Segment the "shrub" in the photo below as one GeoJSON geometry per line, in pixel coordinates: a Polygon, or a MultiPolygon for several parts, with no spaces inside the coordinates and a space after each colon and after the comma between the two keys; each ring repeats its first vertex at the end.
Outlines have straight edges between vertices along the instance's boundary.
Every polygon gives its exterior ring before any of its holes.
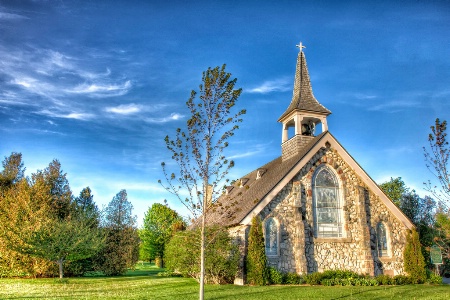
{"type": "Polygon", "coordinates": [[[413,229],[412,232],[407,234],[407,243],[404,252],[404,265],[405,271],[410,277],[412,283],[421,283],[425,282],[426,278],[425,262],[422,254],[420,242],[418,233],[413,229]]]}
{"type": "MultiPolygon", "coordinates": [[[[234,244],[226,229],[218,226],[206,228],[206,236],[207,246],[205,250],[205,279],[207,283],[221,284],[222,283],[232,283],[237,272],[239,257],[238,246],[234,244]]],[[[165,260],[166,268],[170,271],[175,271],[186,277],[200,278],[200,266],[199,262],[200,254],[200,229],[179,232],[170,240],[165,249],[165,260]]]]}
{"type": "Polygon", "coordinates": [[[376,278],[375,278],[378,282],[379,285],[392,285],[393,283],[393,278],[391,276],[383,274],[376,276],[376,278]]]}
{"type": "Polygon", "coordinates": [[[312,272],[314,273],[307,274],[304,279],[307,284],[314,285],[319,285],[323,279],[327,279],[324,277],[323,278],[323,273],[317,272],[312,272]]]}
{"type": "Polygon", "coordinates": [[[285,283],[288,284],[303,284],[304,282],[304,280],[302,276],[296,273],[287,273],[285,276],[285,283]]]}
{"type": "Polygon", "coordinates": [[[392,283],[396,285],[404,285],[411,284],[412,282],[410,277],[403,275],[397,275],[393,277],[392,283]]]}
{"type": "Polygon", "coordinates": [[[248,250],[246,259],[247,281],[248,283],[258,285],[265,285],[269,283],[269,272],[267,266],[267,260],[265,252],[264,235],[263,237],[262,225],[259,217],[253,217],[248,239],[248,250]]]}
{"type": "Polygon", "coordinates": [[[426,282],[432,284],[442,284],[443,282],[443,281],[442,277],[433,273],[431,273],[428,277],[426,282]]]}
{"type": "Polygon", "coordinates": [[[276,268],[270,267],[268,268],[269,276],[269,280],[270,284],[284,284],[285,282],[285,275],[277,270],[276,268]]]}

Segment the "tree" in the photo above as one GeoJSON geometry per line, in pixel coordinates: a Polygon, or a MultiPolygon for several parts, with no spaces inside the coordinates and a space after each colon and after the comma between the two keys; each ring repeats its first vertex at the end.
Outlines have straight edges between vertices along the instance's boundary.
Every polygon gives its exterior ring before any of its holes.
{"type": "Polygon", "coordinates": [[[24,173],[25,171],[24,164],[22,161],[22,153],[12,152],[10,156],[5,158],[3,162],[2,161],[3,169],[0,175],[0,191],[17,183],[24,178],[24,173]]]}
{"type": "Polygon", "coordinates": [[[256,285],[265,285],[269,283],[269,271],[267,267],[267,260],[265,252],[265,247],[264,238],[261,221],[259,217],[253,217],[248,239],[248,247],[246,260],[247,280],[248,283],[256,285]]]}
{"type": "Polygon", "coordinates": [[[185,226],[183,219],[179,216],[177,212],[162,204],[155,203],[148,210],[144,218],[143,228],[140,232],[141,243],[144,250],[148,252],[150,258],[159,258],[161,263],[159,267],[163,267],[164,263],[163,262],[165,246],[169,241],[173,234],[179,230],[183,230],[185,226]]]}
{"type": "Polygon", "coordinates": [[[200,289],[199,296],[202,300],[204,296],[205,227],[209,204],[215,202],[220,193],[219,185],[223,183],[228,172],[234,165],[233,161],[227,160],[223,153],[228,146],[228,140],[239,127],[238,123],[242,122],[241,116],[245,114],[245,110],[241,110],[236,113],[232,112],[243,89],[235,89],[236,79],[230,79],[231,75],[225,71],[225,64],[221,67],[209,68],[203,73],[202,82],[199,87],[199,99],[195,98],[197,94],[194,90],[186,103],[191,115],[187,123],[187,132],[182,131],[179,127],[176,131],[175,139],[165,138],[166,145],[178,168],[178,176],[168,171],[166,164],[162,163],[163,172],[168,185],[166,189],[178,198],[181,203],[190,211],[195,219],[200,218],[198,222],[201,229],[200,262],[200,289]],[[183,190],[188,196],[184,197],[183,190]]]}
{"type": "MultiPolygon", "coordinates": [[[[216,226],[211,227],[207,227],[205,231],[207,239],[211,241],[206,249],[205,270],[205,281],[216,284],[227,283],[232,283],[238,269],[238,264],[240,257],[238,246],[234,244],[226,228],[216,226]]],[[[167,243],[165,254],[166,265],[167,269],[181,273],[184,277],[192,277],[199,280],[200,274],[200,268],[198,261],[201,230],[197,229],[177,232],[171,240],[167,243]]]]}
{"type": "Polygon", "coordinates": [[[74,199],[76,214],[80,215],[89,220],[92,227],[98,227],[100,220],[100,212],[98,208],[93,199],[92,190],[88,187],[82,189],[79,196],[74,199]]]}
{"type": "Polygon", "coordinates": [[[65,173],[62,171],[60,162],[55,158],[44,171],[39,171],[32,175],[32,184],[38,186],[51,196],[50,199],[50,205],[53,211],[54,216],[62,220],[69,216],[73,208],[72,203],[72,193],[65,173]]]}
{"type": "Polygon", "coordinates": [[[426,279],[426,274],[424,257],[423,257],[418,233],[414,230],[413,230],[407,234],[407,243],[404,250],[404,267],[405,271],[411,278],[414,283],[423,283],[426,279]]]}
{"type": "Polygon", "coordinates": [[[91,225],[85,220],[70,219],[62,220],[55,219],[49,222],[34,232],[27,241],[27,247],[21,250],[33,256],[36,256],[56,263],[59,268],[59,278],[63,279],[63,266],[66,261],[75,261],[92,257],[99,250],[103,243],[103,238],[98,230],[93,229],[91,225]]]}
{"type": "Polygon", "coordinates": [[[439,182],[440,188],[436,185],[433,185],[430,180],[425,183],[425,189],[433,194],[435,198],[448,208],[450,205],[450,176],[449,161],[450,151],[449,144],[446,138],[447,134],[446,131],[447,123],[445,120],[441,122],[438,117],[435,122],[435,125],[430,127],[432,132],[431,132],[428,137],[430,151],[425,147],[423,148],[427,167],[439,182]]]}
{"type": "Polygon", "coordinates": [[[24,177],[20,181],[14,184],[14,188],[10,188],[4,191],[0,196],[0,222],[1,226],[0,235],[0,268],[1,276],[43,276],[52,274],[52,264],[43,259],[32,256],[24,250],[28,247],[28,241],[35,230],[39,230],[49,218],[50,213],[49,202],[40,197],[49,197],[38,188],[40,187],[32,186],[24,177]]]}
{"type": "Polygon", "coordinates": [[[399,206],[404,194],[408,192],[409,190],[406,186],[401,177],[393,178],[391,177],[390,181],[385,182],[381,184],[380,183],[380,187],[397,206],[399,206]]]}
{"type": "Polygon", "coordinates": [[[139,259],[139,239],[137,229],[135,226],[136,218],[132,213],[133,206],[128,200],[126,190],[121,190],[112,200],[105,209],[105,214],[102,226],[105,234],[105,243],[103,248],[99,253],[97,261],[99,269],[107,275],[119,275],[125,273],[127,269],[133,267],[139,259]]]}

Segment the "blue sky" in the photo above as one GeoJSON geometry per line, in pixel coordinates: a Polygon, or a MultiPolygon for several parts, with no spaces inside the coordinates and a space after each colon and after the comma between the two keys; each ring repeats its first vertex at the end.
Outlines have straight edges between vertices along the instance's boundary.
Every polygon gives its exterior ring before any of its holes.
{"type": "Polygon", "coordinates": [[[90,186],[98,206],[106,205],[120,189],[126,189],[140,223],[149,206],[166,198],[170,206],[185,214],[178,203],[158,185],[157,180],[163,178],[160,163],[171,161],[162,139],[168,134],[173,136],[176,128],[183,127],[189,115],[185,103],[192,89],[198,88],[203,70],[225,63],[244,91],[238,107],[248,109],[242,127],[231,140],[228,156],[234,158],[236,165],[229,177],[235,179],[279,156],[281,152],[281,125],[276,121],[291,102],[298,43],[303,42],[314,94],[318,101],[333,112],[328,118],[329,130],[378,184],[400,175],[407,184],[423,195],[422,182],[432,177],[425,166],[422,147],[426,145],[429,128],[437,117],[450,121],[450,5],[448,1],[282,1],[149,1],[0,1],[0,157],[4,158],[14,151],[22,153],[28,175],[47,166],[53,158],[59,159],[76,196],[83,187],[90,186]]]}

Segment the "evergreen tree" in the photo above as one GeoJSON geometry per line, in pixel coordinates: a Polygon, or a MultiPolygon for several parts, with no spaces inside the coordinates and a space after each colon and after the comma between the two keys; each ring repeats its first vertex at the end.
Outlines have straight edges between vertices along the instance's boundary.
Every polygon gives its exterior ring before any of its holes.
{"type": "Polygon", "coordinates": [[[132,215],[133,206],[128,200],[126,190],[121,190],[111,201],[106,208],[103,223],[103,229],[106,237],[104,246],[98,256],[97,260],[98,268],[107,275],[117,275],[124,274],[128,268],[134,267],[139,258],[139,238],[137,229],[135,225],[136,217],[132,215]]]}
{"type": "Polygon", "coordinates": [[[413,230],[407,236],[407,243],[404,252],[404,269],[406,273],[410,276],[413,283],[423,283],[426,279],[425,261],[422,253],[419,238],[417,231],[413,230]]]}
{"type": "Polygon", "coordinates": [[[5,158],[3,162],[2,161],[3,169],[0,173],[0,192],[6,188],[10,187],[17,183],[24,178],[24,174],[25,170],[24,165],[22,161],[22,154],[20,153],[12,152],[10,156],[5,158]]]}
{"type": "Polygon", "coordinates": [[[267,266],[267,260],[265,252],[265,247],[264,238],[261,221],[259,217],[253,217],[248,239],[248,250],[246,260],[247,281],[249,284],[260,285],[265,285],[269,283],[269,272],[267,266]]]}

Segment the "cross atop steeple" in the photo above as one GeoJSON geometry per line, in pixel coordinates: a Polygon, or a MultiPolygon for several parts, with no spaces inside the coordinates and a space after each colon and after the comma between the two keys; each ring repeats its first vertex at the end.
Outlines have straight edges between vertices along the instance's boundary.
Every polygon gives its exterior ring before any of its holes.
{"type": "Polygon", "coordinates": [[[307,47],[303,45],[301,41],[298,45],[295,46],[298,47],[300,52],[302,52],[302,49],[307,47]]]}

